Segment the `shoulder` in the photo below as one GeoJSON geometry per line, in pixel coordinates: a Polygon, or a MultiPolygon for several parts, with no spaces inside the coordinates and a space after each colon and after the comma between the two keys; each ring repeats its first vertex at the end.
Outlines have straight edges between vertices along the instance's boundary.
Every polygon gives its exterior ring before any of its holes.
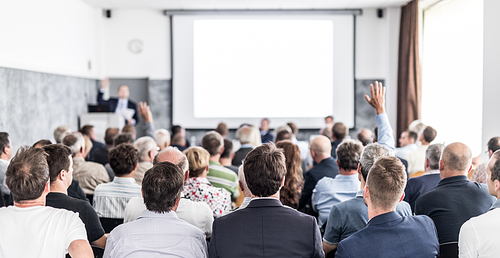
{"type": "Polygon", "coordinates": [[[105,173],[105,169],[104,166],[98,163],[91,161],[86,161],[85,164],[88,168],[90,168],[98,170],[103,170],[105,173]]]}

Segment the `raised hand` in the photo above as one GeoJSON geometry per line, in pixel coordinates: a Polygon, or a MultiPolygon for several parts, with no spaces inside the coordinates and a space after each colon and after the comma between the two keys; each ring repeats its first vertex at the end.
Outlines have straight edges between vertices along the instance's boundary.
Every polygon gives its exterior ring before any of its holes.
{"type": "Polygon", "coordinates": [[[368,103],[373,107],[374,107],[377,114],[385,113],[385,92],[386,88],[381,85],[383,84],[376,81],[375,84],[375,88],[372,83],[371,85],[370,83],[371,98],[367,95],[365,95],[365,98],[368,103]]]}
{"type": "Polygon", "coordinates": [[[109,87],[110,85],[110,83],[109,78],[104,78],[106,79],[102,80],[101,85],[101,89],[104,89],[109,87]]]}
{"type": "Polygon", "coordinates": [[[140,115],[145,121],[146,122],[152,122],[153,120],[153,116],[149,106],[148,106],[146,102],[139,102],[138,106],[138,110],[140,115]]]}

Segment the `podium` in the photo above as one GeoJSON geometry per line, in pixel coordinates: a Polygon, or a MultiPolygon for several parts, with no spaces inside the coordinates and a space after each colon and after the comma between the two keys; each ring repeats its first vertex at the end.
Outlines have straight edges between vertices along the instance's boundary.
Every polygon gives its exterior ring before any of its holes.
{"type": "Polygon", "coordinates": [[[104,139],[106,129],[110,127],[115,127],[121,129],[124,125],[124,121],[122,117],[118,114],[114,113],[88,113],[80,115],[80,126],[89,125],[94,125],[94,131],[96,139],[104,139]]]}

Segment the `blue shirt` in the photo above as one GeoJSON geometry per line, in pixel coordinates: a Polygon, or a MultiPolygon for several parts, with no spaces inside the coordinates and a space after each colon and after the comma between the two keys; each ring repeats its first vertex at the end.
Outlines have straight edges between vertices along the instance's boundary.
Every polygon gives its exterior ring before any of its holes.
{"type": "Polygon", "coordinates": [[[318,226],[322,226],[327,220],[332,206],[336,204],[350,199],[355,197],[360,188],[360,182],[358,178],[358,174],[357,173],[353,175],[344,175],[338,174],[335,178],[325,177],[318,181],[312,195],[312,204],[314,209],[319,212],[319,221],[318,226]]]}
{"type": "Polygon", "coordinates": [[[329,158],[324,159],[318,164],[317,164],[306,173],[304,177],[304,184],[299,202],[299,209],[310,203],[313,189],[314,189],[318,181],[324,177],[335,178],[339,174],[338,167],[333,158],[329,156],[329,158]]]}
{"type": "Polygon", "coordinates": [[[393,135],[393,131],[389,121],[386,113],[382,113],[376,116],[376,120],[378,127],[378,137],[377,141],[381,144],[386,146],[393,151],[395,150],[395,141],[393,135]]]}

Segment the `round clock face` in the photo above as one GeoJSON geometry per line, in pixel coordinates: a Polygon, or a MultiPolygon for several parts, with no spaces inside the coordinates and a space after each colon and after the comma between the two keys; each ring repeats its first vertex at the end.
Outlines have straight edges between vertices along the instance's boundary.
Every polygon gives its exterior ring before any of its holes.
{"type": "Polygon", "coordinates": [[[142,52],[143,46],[143,42],[141,40],[137,39],[134,39],[130,41],[128,46],[130,51],[131,52],[137,54],[141,52],[142,52]]]}

